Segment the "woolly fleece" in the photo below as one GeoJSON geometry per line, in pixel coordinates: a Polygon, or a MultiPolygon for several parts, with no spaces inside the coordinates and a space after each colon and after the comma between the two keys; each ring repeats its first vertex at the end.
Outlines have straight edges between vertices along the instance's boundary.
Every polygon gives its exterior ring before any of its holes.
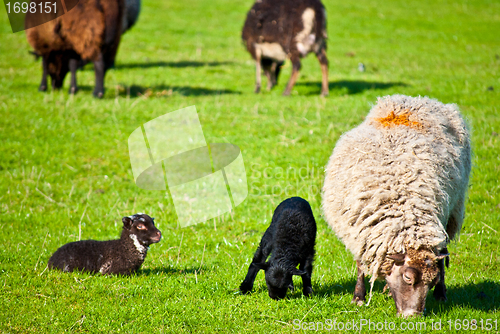
{"type": "Polygon", "coordinates": [[[388,275],[393,262],[386,255],[427,248],[436,254],[460,233],[464,215],[464,204],[471,166],[471,151],[468,131],[456,105],[443,103],[429,98],[395,95],[380,98],[361,125],[341,136],[334,149],[327,166],[323,192],[322,208],[328,224],[360,263],[365,274],[371,275],[371,284],[379,277],[388,275]]]}

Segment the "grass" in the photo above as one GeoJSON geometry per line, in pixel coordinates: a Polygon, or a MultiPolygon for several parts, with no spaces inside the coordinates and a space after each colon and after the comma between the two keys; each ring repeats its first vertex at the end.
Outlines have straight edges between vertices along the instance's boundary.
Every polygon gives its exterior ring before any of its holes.
{"type": "Polygon", "coordinates": [[[448,302],[440,305],[429,295],[425,318],[409,320],[421,332],[433,332],[439,321],[445,330],[465,329],[467,320],[497,320],[500,301],[499,235],[500,231],[500,37],[500,2],[491,0],[355,1],[324,1],[328,12],[328,44],[330,97],[319,98],[321,75],[319,65],[312,55],[303,61],[303,70],[290,98],[280,96],[292,70],[287,63],[275,91],[253,94],[254,66],[238,37],[251,1],[172,1],[146,0],[137,25],[123,36],[115,68],[106,74],[106,95],[101,101],[91,98],[94,82],[91,64],[77,74],[81,89],[76,96],[68,96],[69,78],[61,92],[38,93],[41,65],[28,54],[30,48],[23,33],[11,34],[4,8],[0,9],[0,242],[0,331],[8,333],[49,332],[258,332],[262,333],[293,332],[300,326],[313,330],[329,319],[339,322],[394,322],[398,329],[404,320],[396,318],[393,300],[382,292],[383,283],[376,283],[370,307],[358,307],[350,304],[355,282],[355,268],[352,257],[321,218],[320,204],[323,169],[339,135],[360,123],[377,97],[391,94],[426,95],[448,103],[457,103],[472,128],[474,156],[466,217],[459,241],[450,244],[451,266],[447,272],[448,302]],[[128,155],[127,138],[134,129],[153,118],[190,105],[196,105],[207,142],[229,142],[241,147],[248,177],[249,196],[235,211],[201,224],[179,229],[171,198],[162,191],[143,191],[134,185],[128,155]],[[252,296],[241,296],[237,291],[252,256],[277,204],[293,194],[309,199],[318,222],[317,253],[313,278],[314,298],[302,298],[300,280],[296,281],[297,290],[280,303],[269,299],[262,272],[258,275],[252,296]],[[44,270],[51,254],[62,244],[83,238],[101,240],[118,237],[122,216],[143,211],[155,217],[164,239],[152,247],[141,270],[132,277],[105,276],[44,270]],[[356,70],[360,61],[366,65],[366,72],[356,70]]]}

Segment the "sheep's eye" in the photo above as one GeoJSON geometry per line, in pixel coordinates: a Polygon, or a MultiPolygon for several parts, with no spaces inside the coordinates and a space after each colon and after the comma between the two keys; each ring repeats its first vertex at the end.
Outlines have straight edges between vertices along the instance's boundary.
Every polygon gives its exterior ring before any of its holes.
{"type": "Polygon", "coordinates": [[[143,230],[148,229],[142,224],[140,224],[135,227],[139,230],[143,230]]]}
{"type": "Polygon", "coordinates": [[[412,283],[412,279],[408,276],[409,275],[403,274],[403,278],[404,280],[407,284],[411,284],[412,283]]]}

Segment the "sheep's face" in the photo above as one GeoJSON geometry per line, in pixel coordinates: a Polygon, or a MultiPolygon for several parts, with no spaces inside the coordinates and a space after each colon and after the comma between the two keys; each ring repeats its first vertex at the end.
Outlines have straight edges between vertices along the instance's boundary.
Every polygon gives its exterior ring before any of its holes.
{"type": "Polygon", "coordinates": [[[292,273],[287,270],[283,268],[277,267],[271,267],[266,270],[265,274],[266,284],[268,288],[269,297],[276,300],[285,298],[288,288],[292,283],[292,273]]]}
{"type": "Polygon", "coordinates": [[[395,303],[398,315],[405,317],[422,314],[424,310],[427,293],[439,281],[439,269],[437,261],[443,258],[448,254],[443,254],[436,256],[433,252],[422,249],[418,250],[408,249],[407,253],[401,254],[390,255],[389,259],[394,261],[392,269],[386,280],[395,303]]]}
{"type": "Polygon", "coordinates": [[[53,53],[49,56],[48,63],[48,74],[50,75],[53,89],[59,89],[62,87],[65,77],[69,71],[69,56],[65,53],[53,53]]]}
{"type": "Polygon", "coordinates": [[[142,213],[139,213],[132,216],[126,217],[122,219],[124,225],[124,229],[131,235],[135,235],[134,239],[142,245],[146,247],[153,243],[159,242],[161,238],[161,232],[155,227],[154,222],[154,218],[142,213]]]}

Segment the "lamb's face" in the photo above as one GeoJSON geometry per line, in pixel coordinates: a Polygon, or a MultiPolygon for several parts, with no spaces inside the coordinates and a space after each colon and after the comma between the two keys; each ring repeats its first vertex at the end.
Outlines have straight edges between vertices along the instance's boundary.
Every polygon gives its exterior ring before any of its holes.
{"type": "Polygon", "coordinates": [[[389,257],[395,261],[390,274],[386,279],[396,306],[398,315],[405,317],[416,315],[421,315],[424,311],[427,293],[439,281],[439,268],[437,262],[439,258],[432,252],[425,250],[410,250],[405,254],[397,254],[389,257]]]}
{"type": "Polygon", "coordinates": [[[62,87],[65,77],[69,70],[69,56],[65,53],[53,53],[49,56],[48,63],[48,74],[50,75],[52,82],[52,89],[59,89],[62,87]]]}
{"type": "Polygon", "coordinates": [[[132,239],[136,240],[141,245],[148,247],[150,244],[159,242],[161,238],[161,232],[155,227],[154,222],[154,218],[142,213],[139,213],[132,216],[123,218],[124,228],[128,230],[132,239]]]}
{"type": "Polygon", "coordinates": [[[266,284],[268,288],[269,297],[276,300],[285,298],[288,288],[292,283],[292,274],[283,268],[271,266],[266,270],[265,274],[266,284]]]}

